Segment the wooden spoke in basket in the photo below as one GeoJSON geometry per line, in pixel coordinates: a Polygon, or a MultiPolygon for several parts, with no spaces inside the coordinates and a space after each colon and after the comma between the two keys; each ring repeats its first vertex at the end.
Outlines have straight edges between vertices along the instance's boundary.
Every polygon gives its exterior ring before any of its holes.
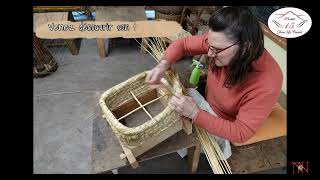
{"type": "Polygon", "coordinates": [[[152,120],[153,118],[145,108],[146,107],[142,106],[141,102],[140,102],[132,92],[133,91],[130,92],[136,101],[137,101],[141,108],[143,108],[143,109],[152,120]]]}
{"type": "MultiPolygon", "coordinates": [[[[154,102],[167,95],[169,94],[165,94],[161,96],[156,98],[157,99],[153,99],[153,100],[146,103],[142,105],[141,106],[139,100],[138,102],[140,106],[137,108],[124,115],[117,120],[119,121],[126,117],[142,108],[143,108],[148,105],[154,102]]],[[[136,101],[138,100],[136,99],[135,99],[136,101]]],[[[132,91],[131,93],[133,94],[132,91]]],[[[134,94],[133,96],[135,97],[134,94]]]]}

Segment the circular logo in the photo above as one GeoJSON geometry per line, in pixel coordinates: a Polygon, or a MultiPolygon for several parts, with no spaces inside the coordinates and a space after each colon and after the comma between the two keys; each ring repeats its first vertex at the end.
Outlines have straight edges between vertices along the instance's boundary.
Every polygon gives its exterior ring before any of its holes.
{"type": "Polygon", "coordinates": [[[311,17],[304,11],[300,9],[291,7],[285,7],[287,8],[282,8],[277,10],[270,15],[268,21],[268,25],[271,31],[275,34],[282,37],[287,38],[295,38],[301,36],[305,34],[310,30],[312,22],[311,17]]]}

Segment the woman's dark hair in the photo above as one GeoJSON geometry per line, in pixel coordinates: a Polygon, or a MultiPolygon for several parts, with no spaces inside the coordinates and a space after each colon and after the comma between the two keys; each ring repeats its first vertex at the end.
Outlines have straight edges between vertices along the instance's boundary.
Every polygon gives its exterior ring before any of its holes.
{"type": "MultiPolygon", "coordinates": [[[[249,73],[253,71],[251,64],[251,62],[258,59],[262,55],[264,48],[264,39],[262,31],[259,22],[249,9],[245,7],[226,7],[218,10],[210,17],[209,22],[209,27],[212,31],[217,32],[223,32],[230,40],[239,41],[239,47],[238,51],[233,58],[230,63],[228,67],[228,73],[223,86],[228,87],[244,82],[248,77],[249,73]]],[[[216,70],[216,67],[212,61],[210,64],[213,72],[216,70]]]]}

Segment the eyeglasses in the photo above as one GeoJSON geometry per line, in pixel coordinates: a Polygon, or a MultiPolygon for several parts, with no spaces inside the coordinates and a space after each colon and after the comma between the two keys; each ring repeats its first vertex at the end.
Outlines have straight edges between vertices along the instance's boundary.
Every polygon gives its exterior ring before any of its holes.
{"type": "Polygon", "coordinates": [[[223,51],[224,51],[233,46],[240,42],[241,41],[238,41],[231,45],[225,48],[217,50],[215,47],[211,46],[209,46],[208,41],[208,39],[205,40],[205,41],[208,45],[208,52],[210,50],[216,55],[217,55],[223,51]]]}

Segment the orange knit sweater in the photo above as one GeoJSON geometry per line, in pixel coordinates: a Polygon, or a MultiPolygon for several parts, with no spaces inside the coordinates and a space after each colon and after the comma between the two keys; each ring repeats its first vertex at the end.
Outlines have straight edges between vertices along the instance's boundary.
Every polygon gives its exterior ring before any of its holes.
{"type": "MultiPolygon", "coordinates": [[[[241,143],[246,141],[253,136],[256,131],[271,112],[272,108],[275,104],[281,91],[282,81],[283,77],[280,67],[268,52],[265,49],[262,56],[251,64],[256,72],[251,73],[246,81],[241,86],[239,85],[229,88],[222,87],[226,77],[227,67],[222,67],[216,72],[208,71],[208,74],[206,88],[206,99],[210,105],[213,111],[217,113],[219,117],[214,116],[205,111],[200,110],[193,122],[200,127],[217,136],[222,137],[231,141],[241,143]]],[[[208,53],[208,45],[205,41],[207,34],[197,36],[191,36],[179,39],[171,44],[164,53],[163,59],[167,60],[172,64],[185,56],[190,56],[208,53]]]]}

